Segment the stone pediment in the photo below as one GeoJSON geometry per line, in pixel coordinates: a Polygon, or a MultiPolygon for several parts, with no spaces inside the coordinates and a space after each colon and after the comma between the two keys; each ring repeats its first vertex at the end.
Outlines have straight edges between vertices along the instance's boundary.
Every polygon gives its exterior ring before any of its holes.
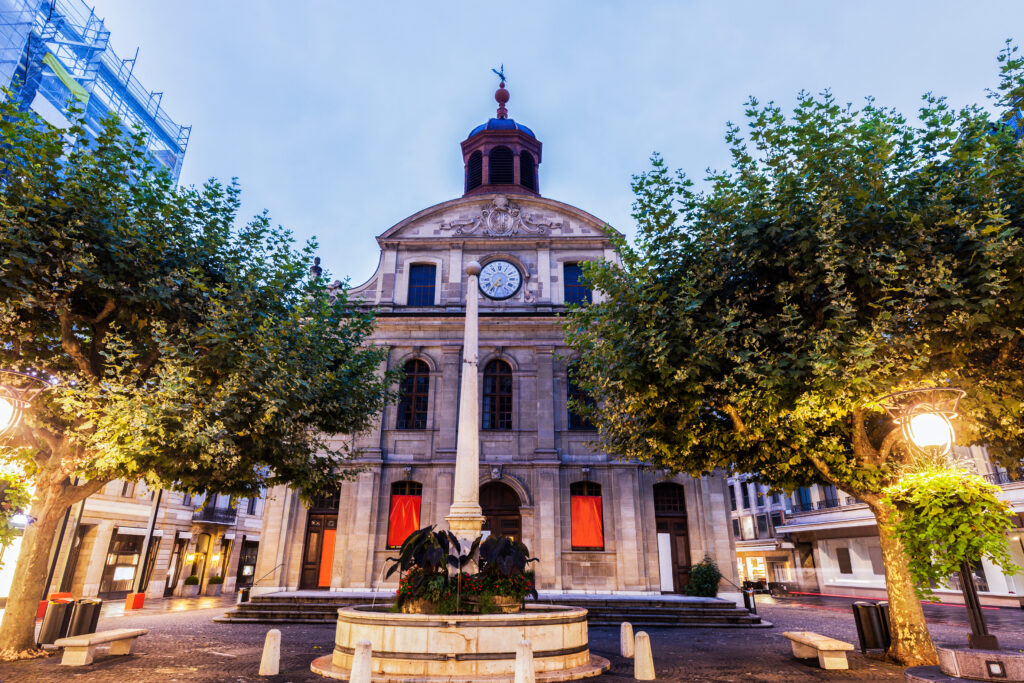
{"type": "Polygon", "coordinates": [[[576,207],[545,198],[498,194],[489,194],[462,198],[434,206],[409,217],[379,236],[378,240],[391,240],[434,238],[448,239],[557,238],[564,237],[607,238],[603,222],[576,207]]]}

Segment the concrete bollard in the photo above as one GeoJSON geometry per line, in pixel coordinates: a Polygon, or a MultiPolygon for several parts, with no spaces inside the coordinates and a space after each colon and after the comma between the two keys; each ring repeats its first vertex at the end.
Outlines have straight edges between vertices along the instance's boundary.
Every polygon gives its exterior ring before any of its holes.
{"type": "Polygon", "coordinates": [[[635,642],[634,677],[635,680],[655,680],[656,678],[649,636],[646,632],[641,631],[636,633],[635,642]]]}
{"type": "Polygon", "coordinates": [[[517,644],[514,677],[514,683],[535,683],[535,672],[534,667],[532,645],[529,640],[523,639],[517,644]]]}
{"type": "Polygon", "coordinates": [[[632,625],[628,622],[622,622],[620,628],[620,648],[622,657],[630,658],[634,658],[634,637],[632,625]]]}
{"type": "Polygon", "coordinates": [[[368,640],[359,640],[356,645],[353,662],[352,669],[350,673],[350,683],[371,683],[372,677],[372,670],[371,666],[372,658],[372,643],[368,640]]]}
{"type": "Polygon", "coordinates": [[[279,666],[281,642],[281,632],[277,629],[272,629],[267,632],[258,675],[265,676],[279,675],[279,666]]]}

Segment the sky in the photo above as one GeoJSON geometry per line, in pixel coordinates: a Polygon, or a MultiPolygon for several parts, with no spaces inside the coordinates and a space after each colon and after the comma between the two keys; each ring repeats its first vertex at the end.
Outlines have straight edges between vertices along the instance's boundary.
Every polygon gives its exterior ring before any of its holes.
{"type": "Polygon", "coordinates": [[[859,103],[870,94],[880,103],[913,115],[925,91],[947,96],[954,107],[981,101],[998,79],[996,56],[1007,38],[1019,39],[1024,23],[1024,3],[1013,1],[731,1],[361,2],[298,0],[91,0],[112,33],[111,44],[123,58],[141,47],[135,73],[147,89],[164,92],[163,107],[176,122],[193,126],[180,181],[186,185],[237,177],[243,191],[243,219],[264,210],[303,241],[315,236],[329,274],[358,285],[370,277],[378,264],[377,235],[418,210],[462,195],[463,169],[459,144],[473,127],[495,115],[493,68],[505,64],[510,117],[530,127],[544,145],[539,177],[541,194],[579,207],[632,236],[630,176],[645,170],[654,150],[695,179],[729,162],[723,137],[727,121],[741,121],[748,96],[790,107],[799,91],[830,88],[840,100],[859,103]]]}

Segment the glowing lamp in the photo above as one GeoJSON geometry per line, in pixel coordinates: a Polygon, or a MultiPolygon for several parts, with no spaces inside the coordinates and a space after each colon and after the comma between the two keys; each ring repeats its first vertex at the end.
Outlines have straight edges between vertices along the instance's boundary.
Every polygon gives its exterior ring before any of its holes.
{"type": "Polygon", "coordinates": [[[25,410],[30,406],[33,399],[49,385],[41,379],[27,374],[12,371],[0,370],[0,437],[13,430],[18,424],[25,410]]]}
{"type": "Polygon", "coordinates": [[[906,427],[906,431],[909,438],[917,447],[923,450],[944,454],[949,452],[955,440],[955,434],[950,420],[940,413],[918,413],[909,418],[906,427]]]}
{"type": "Polygon", "coordinates": [[[894,393],[882,398],[883,405],[892,418],[895,424],[900,427],[907,444],[916,450],[929,456],[943,456],[949,454],[955,442],[956,435],[952,422],[958,415],[957,410],[959,400],[966,394],[963,390],[952,388],[923,388],[894,393]]]}
{"type": "Polygon", "coordinates": [[[220,558],[220,553],[216,553],[212,555],[211,560],[212,563],[216,563],[219,562],[220,558]]]}
{"type": "Polygon", "coordinates": [[[186,562],[191,563],[195,561],[195,556],[197,555],[193,552],[194,553],[188,553],[186,556],[186,562]]]}

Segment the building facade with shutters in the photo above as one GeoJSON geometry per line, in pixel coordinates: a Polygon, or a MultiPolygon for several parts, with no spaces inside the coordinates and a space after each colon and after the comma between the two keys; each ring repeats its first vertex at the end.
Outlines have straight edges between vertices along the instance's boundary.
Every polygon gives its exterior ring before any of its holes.
{"type": "Polygon", "coordinates": [[[462,144],[465,184],[463,196],[423,209],[379,235],[380,261],[376,274],[349,294],[377,314],[373,343],[388,347],[388,366],[404,369],[399,401],[383,410],[372,432],[355,436],[360,474],[341,483],[337,493],[306,507],[294,491],[280,487],[268,493],[255,592],[302,589],[368,590],[396,586],[397,577],[384,581],[385,560],[412,530],[431,524],[443,527],[452,499],[468,262],[482,264],[479,281],[480,501],[486,521],[484,531],[520,538],[540,561],[535,567],[540,590],[651,593],[683,591],[691,564],[710,554],[730,581],[736,579],[725,476],[675,477],[618,460],[594,446],[596,431],[570,408],[569,399],[588,400],[574,385],[570,370],[573,358],[561,327],[568,305],[589,303],[600,294],[589,289],[581,276],[581,263],[598,259],[617,260],[606,224],[586,211],[540,195],[541,144],[528,128],[506,117],[504,84],[496,95],[499,115],[474,129],[462,144]]]}

